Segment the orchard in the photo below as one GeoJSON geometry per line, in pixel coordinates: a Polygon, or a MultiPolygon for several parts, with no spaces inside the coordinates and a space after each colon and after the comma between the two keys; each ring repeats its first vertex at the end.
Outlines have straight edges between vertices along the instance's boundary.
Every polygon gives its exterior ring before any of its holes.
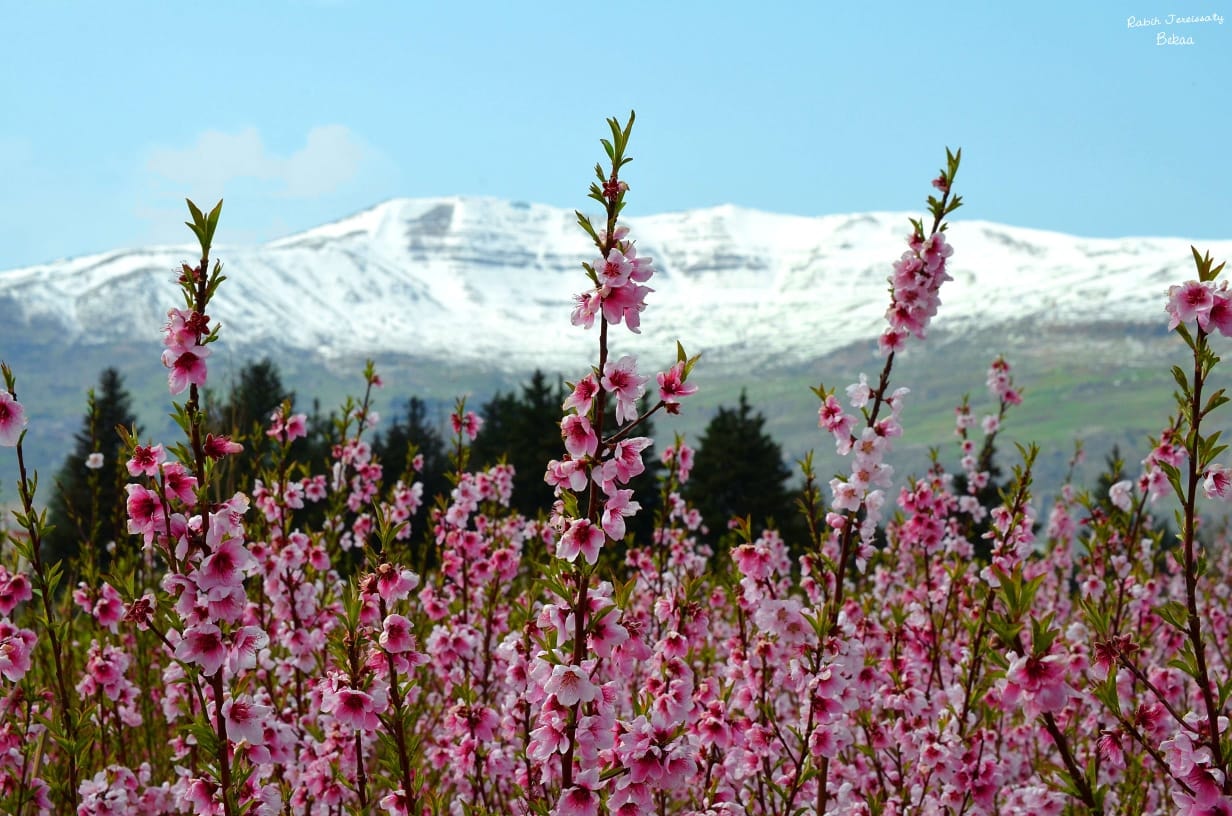
{"type": "MultiPolygon", "coordinates": [[[[253,438],[210,425],[210,354],[227,335],[210,317],[210,303],[227,278],[210,252],[223,207],[188,209],[201,252],[169,281],[162,353],[181,437],[158,441],[125,429],[123,506],[78,508],[79,545],[70,559],[47,557],[49,488],[26,465],[21,374],[2,366],[0,445],[16,448],[19,509],[0,526],[0,812],[12,814],[427,815],[797,816],[801,814],[1232,814],[1232,548],[1212,517],[1232,496],[1232,467],[1210,417],[1228,402],[1215,371],[1232,330],[1232,294],[1212,258],[1193,250],[1194,277],[1160,293],[1160,321],[1191,351],[1189,368],[1175,368],[1176,404],[1135,473],[1101,492],[1071,483],[1044,509],[1031,489],[1036,448],[1021,446],[1011,480],[989,501],[991,451],[1001,425],[1024,397],[1001,357],[983,374],[996,411],[979,418],[965,399],[956,409],[954,469],[939,455],[925,474],[896,474],[892,464],[912,381],[895,354],[925,338],[949,280],[946,220],[956,209],[961,151],[947,154],[922,218],[904,225],[905,245],[887,248],[888,296],[879,375],[818,388],[818,445],[834,445],[845,464],[838,474],[819,474],[803,459],[799,541],[741,519],[705,519],[680,496],[695,462],[686,440],[642,436],[653,414],[689,411],[693,370],[706,362],[680,342],[648,361],[622,351],[622,339],[654,317],[654,265],[622,222],[633,117],[610,126],[589,197],[602,216],[577,215],[596,252],[581,262],[574,307],[560,317],[596,337],[593,359],[579,359],[560,411],[560,454],[541,466],[556,499],[531,518],[510,508],[514,470],[469,456],[483,423],[460,399],[452,418],[448,493],[425,496],[418,456],[404,474],[387,472],[373,452],[372,392],[383,384],[372,364],[335,420],[328,462],[297,459],[307,419],[285,403],[253,438]],[[665,466],[654,503],[629,487],[653,455],[665,466]],[[657,508],[649,538],[628,528],[644,502],[657,508]],[[118,541],[90,535],[107,513],[123,520],[118,541]],[[701,525],[731,529],[719,548],[701,541],[701,525]]],[[[95,474],[104,463],[97,452],[80,465],[95,474]]]]}

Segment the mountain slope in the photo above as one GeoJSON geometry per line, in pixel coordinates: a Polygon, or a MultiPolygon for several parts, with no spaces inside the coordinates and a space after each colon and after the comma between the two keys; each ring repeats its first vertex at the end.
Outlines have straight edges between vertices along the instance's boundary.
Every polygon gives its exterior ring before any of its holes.
{"type": "MultiPolygon", "coordinates": [[[[572,297],[588,283],[579,265],[596,257],[570,211],[540,205],[458,197],[390,200],[351,217],[256,247],[216,247],[227,277],[210,312],[224,326],[211,363],[211,382],[221,387],[244,360],[273,355],[302,397],[322,396],[325,409],[357,378],[360,359],[377,356],[391,384],[387,400],[413,393],[443,402],[470,391],[479,403],[497,388],[510,388],[534,368],[575,377],[594,361],[596,335],[569,325],[572,297]]],[[[646,373],[671,361],[678,338],[690,353],[705,353],[695,376],[704,389],[685,427],[695,433],[720,401],[731,405],[743,384],[793,456],[819,443],[808,384],[843,385],[881,365],[870,352],[883,325],[891,263],[905,250],[908,214],[874,213],[806,218],[727,207],[627,219],[640,255],[655,258],[656,271],[640,337],[619,328],[612,335],[612,353],[641,352],[646,373]]],[[[1168,411],[1166,361],[1177,344],[1164,333],[1167,286],[1194,276],[1188,241],[1168,238],[1089,239],[977,221],[958,221],[948,233],[955,252],[930,342],[911,342],[895,377],[940,417],[919,449],[948,435],[945,415],[959,395],[942,387],[979,391],[988,359],[1003,352],[1048,388],[1051,400],[1085,400],[1087,391],[1132,381],[1121,373],[1142,364],[1162,374],[1149,380],[1150,400],[1139,402],[1140,383],[1117,404],[1140,412],[1094,429],[1108,439],[1158,430],[1168,411]]],[[[166,411],[165,372],[157,360],[167,309],[179,305],[173,281],[182,262],[193,262],[192,247],[186,245],[110,252],[0,273],[0,356],[14,366],[33,420],[30,439],[35,463],[57,462],[81,416],[85,392],[104,365],[117,365],[128,375],[149,431],[160,435],[166,411]]],[[[1031,415],[1030,382],[1025,422],[1068,448],[1064,418],[1031,415]]],[[[1199,244],[1220,259],[1232,257],[1232,240],[1199,244]]]]}
{"type": "MultiPolygon", "coordinates": [[[[594,255],[569,211],[489,199],[393,200],[346,219],[255,248],[220,246],[215,252],[230,280],[220,289],[213,316],[223,322],[225,340],[239,347],[282,346],[327,357],[407,351],[431,358],[484,362],[509,370],[535,365],[558,368],[575,362],[593,342],[568,324],[571,296],[586,286],[580,263],[594,255]]],[[[642,255],[656,260],[643,338],[629,338],[631,349],[669,348],[677,337],[724,365],[799,362],[876,335],[882,325],[887,275],[909,229],[906,215],[872,214],[811,218],[775,215],[726,206],[707,210],[627,219],[642,255]]],[[[982,222],[957,222],[948,236],[956,249],[936,328],[960,332],[1023,319],[1039,325],[1158,321],[1167,286],[1191,274],[1188,243],[1178,239],[1085,239],[982,222]]],[[[55,330],[65,340],[90,346],[154,336],[173,300],[169,283],[180,263],[193,257],[189,247],[165,247],[103,254],[0,273],[0,301],[9,320],[55,330]]],[[[1226,256],[1232,241],[1208,247],[1226,256]]]]}

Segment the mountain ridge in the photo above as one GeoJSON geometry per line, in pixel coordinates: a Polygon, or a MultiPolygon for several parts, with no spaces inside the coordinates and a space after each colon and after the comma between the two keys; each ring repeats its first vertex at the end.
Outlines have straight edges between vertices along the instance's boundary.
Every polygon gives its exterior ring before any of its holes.
{"type": "MultiPolygon", "coordinates": [[[[363,359],[374,357],[389,387],[377,396],[379,411],[391,412],[412,393],[446,409],[462,394],[477,407],[495,391],[517,388],[534,369],[573,377],[594,363],[596,336],[569,324],[573,296],[589,285],[580,264],[597,257],[569,209],[455,195],[428,199],[392,199],[344,218],[252,247],[218,245],[214,252],[228,277],[209,312],[223,327],[209,362],[211,387],[223,391],[245,361],[273,358],[305,410],[319,396],[326,411],[358,386],[363,359]]],[[[895,384],[911,387],[903,474],[927,468],[927,449],[952,438],[952,408],[964,391],[978,390],[990,358],[1003,352],[1014,364],[1028,400],[1010,424],[1056,453],[1040,479],[1059,485],[1075,435],[1083,435],[1095,460],[1115,443],[1128,453],[1161,428],[1171,405],[1168,367],[1184,346],[1167,335],[1164,305],[1168,286],[1195,277],[1189,241],[1177,238],[1086,238],[989,222],[958,220],[947,233],[956,250],[928,342],[910,341],[895,363],[895,384]]],[[[874,212],[820,216],[779,215],[724,204],[710,209],[626,218],[640,255],[657,261],[640,337],[619,326],[611,333],[612,354],[638,353],[644,374],[672,363],[677,339],[703,357],[692,378],[702,389],[681,416],[665,419],[661,431],[697,435],[719,405],[730,405],[745,386],[790,460],[816,447],[821,463],[831,442],[817,434],[814,385],[840,386],[882,366],[873,352],[883,326],[892,263],[905,251],[911,213],[874,212]]],[[[155,440],[173,434],[160,339],[168,308],[181,305],[174,280],[196,249],[188,243],[96,253],[0,273],[0,356],[14,367],[30,420],[27,460],[44,470],[60,463],[100,369],[114,365],[126,376],[143,424],[155,440]]],[[[1195,244],[1221,260],[1232,257],[1232,240],[1195,244]]],[[[0,482],[10,470],[7,450],[0,450],[0,482]]]]}
{"type": "MultiPolygon", "coordinates": [[[[498,367],[523,368],[533,361],[553,368],[572,360],[591,343],[567,321],[574,295],[588,286],[580,264],[596,255],[570,210],[491,198],[455,197],[387,200],[351,216],[253,247],[219,245],[214,253],[230,279],[220,288],[212,315],[224,323],[224,341],[253,348],[274,343],[327,357],[408,350],[437,359],[487,360],[498,367]]],[[[641,353],[681,339],[689,350],[708,351],[723,364],[761,364],[774,359],[797,362],[880,333],[891,264],[905,248],[909,214],[880,212],[819,216],[780,215],[723,204],[702,210],[623,218],[642,255],[655,258],[656,274],[640,339],[622,331],[621,344],[641,353]],[[822,334],[800,319],[802,312],[825,324],[822,334]]],[[[955,248],[936,326],[957,332],[1023,318],[1070,323],[1087,320],[1150,322],[1161,315],[1167,286],[1193,276],[1187,241],[1174,238],[1086,238],[983,221],[954,221],[947,235],[955,248]]],[[[11,317],[28,325],[50,319],[69,341],[91,345],[152,336],[176,300],[169,281],[194,248],[187,244],[115,250],[0,273],[0,302],[11,317]]],[[[1232,240],[1205,246],[1223,257],[1232,252],[1232,240]]]]}

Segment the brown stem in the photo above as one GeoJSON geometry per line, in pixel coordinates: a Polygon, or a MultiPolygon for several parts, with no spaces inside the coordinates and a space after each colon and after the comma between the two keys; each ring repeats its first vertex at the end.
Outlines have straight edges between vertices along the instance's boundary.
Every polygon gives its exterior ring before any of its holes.
{"type": "Polygon", "coordinates": [[[235,812],[232,802],[233,794],[231,786],[231,769],[225,718],[222,712],[224,692],[223,671],[221,667],[210,679],[214,695],[215,734],[219,744],[218,754],[219,768],[219,781],[222,788],[223,807],[225,816],[232,816],[235,812]]]}
{"type": "Polygon", "coordinates": [[[36,576],[55,668],[56,680],[55,686],[60,710],[60,726],[67,741],[74,746],[66,752],[68,779],[68,798],[74,813],[78,805],[78,770],[76,754],[77,733],[67,679],[68,671],[64,664],[63,645],[56,629],[45,569],[41,557],[41,537],[40,522],[34,510],[33,495],[25,466],[23,445],[19,442],[16,448],[19,471],[18,489],[29,532],[31,560],[36,576]]]}
{"type": "Polygon", "coordinates": [[[1184,498],[1183,543],[1187,622],[1186,632],[1193,650],[1197,682],[1206,709],[1209,745],[1211,749],[1213,765],[1223,773],[1223,793],[1232,793],[1232,781],[1229,777],[1222,750],[1219,722],[1220,711],[1214,696],[1207,663],[1201,623],[1197,608],[1197,591],[1198,569],[1195,551],[1196,513],[1196,496],[1201,475],[1199,458],[1201,438],[1199,434],[1202,406],[1201,398],[1205,377],[1202,352],[1206,350],[1206,333],[1199,328],[1196,338],[1193,384],[1189,409],[1190,427],[1193,449],[1188,452],[1187,492],[1184,498]]]}
{"type": "Polygon", "coordinates": [[[1045,712],[1043,716],[1045,727],[1056,745],[1069,776],[1079,794],[1080,798],[1086,807],[1094,814],[1102,814],[1102,810],[1098,805],[1087,779],[1075,761],[1072,751],[1064,734],[1058,726],[1052,714],[1045,712]]]}

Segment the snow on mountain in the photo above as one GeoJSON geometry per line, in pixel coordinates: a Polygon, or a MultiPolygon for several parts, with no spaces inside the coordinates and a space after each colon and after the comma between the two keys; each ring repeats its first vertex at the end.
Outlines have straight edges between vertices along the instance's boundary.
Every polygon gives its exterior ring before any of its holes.
{"type": "MultiPolygon", "coordinates": [[[[400,352],[445,360],[485,361],[500,368],[569,370],[593,353],[595,337],[569,324],[573,295],[588,285],[580,264],[597,255],[568,210],[490,198],[394,199],[345,219],[256,247],[215,247],[228,279],[220,289],[210,316],[223,322],[222,341],[257,353],[274,344],[328,357],[400,352]]],[[[725,207],[626,219],[641,256],[654,257],[656,271],[640,338],[621,328],[613,334],[613,353],[650,352],[652,364],[670,359],[678,337],[690,353],[705,351],[709,365],[749,366],[807,360],[856,341],[871,341],[883,327],[890,265],[905,250],[909,214],[875,213],[813,217],[789,216],[725,207]]],[[[978,221],[956,221],[948,234],[955,249],[936,327],[960,332],[1025,319],[1039,326],[1108,321],[1163,324],[1167,286],[1195,276],[1187,240],[1161,238],[1090,239],[978,221]]],[[[0,273],[0,311],[11,328],[23,324],[52,328],[68,342],[98,344],[146,339],[156,342],[168,308],[180,305],[173,281],[182,262],[194,262],[191,245],[104,253],[0,273]]],[[[1198,245],[1221,259],[1232,255],[1232,240],[1198,245]]]]}

